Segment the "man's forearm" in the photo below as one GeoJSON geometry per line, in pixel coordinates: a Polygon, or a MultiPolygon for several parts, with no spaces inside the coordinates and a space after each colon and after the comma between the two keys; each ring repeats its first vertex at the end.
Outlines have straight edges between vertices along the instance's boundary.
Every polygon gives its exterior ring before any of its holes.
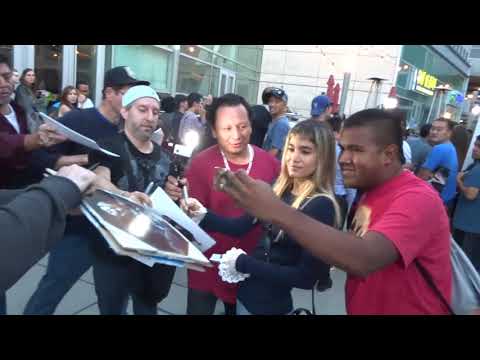
{"type": "Polygon", "coordinates": [[[377,264],[378,248],[367,239],[357,237],[349,233],[339,231],[331,227],[321,223],[283,203],[273,211],[272,221],[297,241],[303,247],[308,250],[316,257],[353,275],[360,276],[365,276],[383,266],[384,264],[377,264]]]}

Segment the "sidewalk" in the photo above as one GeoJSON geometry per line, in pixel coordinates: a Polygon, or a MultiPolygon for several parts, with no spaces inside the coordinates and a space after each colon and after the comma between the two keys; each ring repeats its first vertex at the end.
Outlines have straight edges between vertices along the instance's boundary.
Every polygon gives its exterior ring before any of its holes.
{"type": "MultiPolygon", "coordinates": [[[[99,315],[91,268],[74,286],[59,305],[55,314],[62,315],[99,315]]],[[[36,288],[39,281],[45,272],[48,256],[40,261],[13,287],[7,293],[7,314],[12,315],[21,315],[28,300],[36,288]]],[[[337,268],[332,274],[333,288],[323,293],[315,293],[317,314],[340,315],[345,314],[344,295],[344,288],[345,274],[337,268]]],[[[186,270],[178,268],[168,297],[158,306],[158,315],[185,315],[187,296],[187,283],[186,270]]],[[[311,310],[311,291],[294,289],[294,307],[303,307],[311,310]]],[[[218,301],[215,314],[220,314],[224,311],[222,305],[218,301]]],[[[132,313],[131,301],[128,308],[128,313],[132,313]]]]}

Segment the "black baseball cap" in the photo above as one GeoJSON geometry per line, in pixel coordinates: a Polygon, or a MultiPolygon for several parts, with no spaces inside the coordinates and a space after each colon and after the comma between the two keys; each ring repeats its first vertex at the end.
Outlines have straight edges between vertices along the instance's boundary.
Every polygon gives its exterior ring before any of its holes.
{"type": "Polygon", "coordinates": [[[108,87],[119,86],[124,86],[131,85],[129,86],[144,85],[149,86],[150,82],[146,81],[142,81],[135,78],[135,75],[131,69],[127,66],[118,66],[120,67],[115,67],[109,70],[105,73],[104,80],[104,88],[108,87]]]}
{"type": "Polygon", "coordinates": [[[267,88],[262,97],[264,97],[267,103],[271,97],[274,97],[286,103],[288,103],[288,97],[286,93],[283,89],[274,87],[272,88],[267,88]]]}

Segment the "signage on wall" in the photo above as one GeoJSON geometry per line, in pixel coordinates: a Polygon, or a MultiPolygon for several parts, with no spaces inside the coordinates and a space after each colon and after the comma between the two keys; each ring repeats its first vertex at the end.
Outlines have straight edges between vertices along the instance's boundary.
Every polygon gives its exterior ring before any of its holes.
{"type": "Polygon", "coordinates": [[[432,75],[421,69],[417,69],[414,84],[414,90],[428,96],[433,96],[435,87],[437,87],[438,79],[432,75]]]}

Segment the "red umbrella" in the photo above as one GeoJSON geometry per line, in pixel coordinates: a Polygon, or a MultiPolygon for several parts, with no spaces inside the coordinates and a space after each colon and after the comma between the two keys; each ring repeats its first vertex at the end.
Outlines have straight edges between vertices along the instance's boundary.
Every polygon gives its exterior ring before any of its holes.
{"type": "Polygon", "coordinates": [[[327,93],[326,95],[331,99],[333,98],[333,94],[335,82],[333,75],[330,75],[328,80],[327,83],[327,93]]]}

